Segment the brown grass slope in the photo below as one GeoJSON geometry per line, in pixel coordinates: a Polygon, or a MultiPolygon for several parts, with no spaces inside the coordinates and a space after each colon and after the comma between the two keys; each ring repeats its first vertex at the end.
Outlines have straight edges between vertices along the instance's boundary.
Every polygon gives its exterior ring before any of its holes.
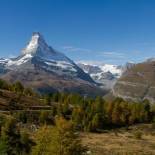
{"type": "Polygon", "coordinates": [[[113,130],[109,131],[104,131],[106,132],[101,134],[89,133],[84,133],[81,135],[82,139],[84,145],[88,147],[90,155],[155,155],[155,131],[153,127],[152,129],[152,125],[148,124],[140,124],[142,125],[137,125],[129,127],[128,130],[124,128],[120,129],[113,130]],[[138,138],[135,136],[137,132],[140,132],[141,134],[141,138],[138,138]]]}
{"type": "Polygon", "coordinates": [[[113,94],[116,96],[122,97],[125,99],[130,99],[138,101],[142,101],[140,100],[147,99],[151,101],[151,102],[155,102],[155,62],[153,61],[151,62],[146,62],[135,65],[126,71],[118,81],[115,85],[113,90],[113,94]]]}
{"type": "Polygon", "coordinates": [[[0,110],[1,112],[5,111],[18,110],[27,110],[32,108],[30,107],[44,107],[44,106],[46,107],[43,100],[36,96],[37,97],[33,96],[34,97],[30,96],[27,96],[17,93],[11,91],[5,90],[0,89],[0,110]]]}

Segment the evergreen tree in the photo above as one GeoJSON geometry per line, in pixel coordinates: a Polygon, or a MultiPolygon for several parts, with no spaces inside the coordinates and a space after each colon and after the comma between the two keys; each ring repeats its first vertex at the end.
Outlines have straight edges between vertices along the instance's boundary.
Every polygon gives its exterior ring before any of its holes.
{"type": "Polygon", "coordinates": [[[17,81],[17,82],[13,84],[13,88],[15,92],[23,93],[24,90],[24,86],[20,83],[22,82],[17,81]]]}
{"type": "MultiPolygon", "coordinates": [[[[102,123],[100,117],[101,117],[99,113],[95,114],[95,115],[92,120],[91,127],[91,131],[98,131],[96,130],[101,129],[102,126],[101,125],[102,123]]],[[[89,128],[90,128],[90,127],[89,126],[89,128]]]]}
{"type": "Polygon", "coordinates": [[[16,126],[16,122],[14,118],[8,117],[10,118],[7,118],[6,122],[3,128],[2,129],[0,140],[0,153],[4,152],[2,153],[6,154],[5,153],[8,155],[19,155],[24,154],[22,155],[29,154],[31,150],[31,148],[32,140],[30,140],[28,135],[26,136],[24,136],[24,135],[20,133],[20,131],[16,126]]]}
{"type": "Polygon", "coordinates": [[[20,154],[25,155],[29,155],[31,153],[31,149],[34,144],[35,146],[35,143],[31,140],[29,134],[25,131],[23,131],[19,134],[21,135],[20,139],[21,145],[20,150],[23,152],[20,154]]]}
{"type": "Polygon", "coordinates": [[[33,90],[30,88],[25,88],[24,90],[24,94],[28,96],[33,96],[34,94],[33,90]]]}
{"type": "Polygon", "coordinates": [[[5,144],[6,148],[7,147],[6,151],[7,149],[7,154],[10,155],[15,155],[20,153],[20,145],[21,147],[20,143],[21,145],[20,140],[20,133],[18,129],[17,131],[16,124],[16,123],[14,119],[12,118],[8,118],[5,125],[2,129],[1,139],[0,137],[1,144],[5,144]]]}

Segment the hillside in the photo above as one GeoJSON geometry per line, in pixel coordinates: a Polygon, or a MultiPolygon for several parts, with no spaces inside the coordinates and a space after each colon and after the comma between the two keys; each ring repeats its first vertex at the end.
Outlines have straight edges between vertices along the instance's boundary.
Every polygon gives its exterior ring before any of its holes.
{"type": "Polygon", "coordinates": [[[140,124],[142,125],[138,125],[132,126],[127,129],[128,128],[122,128],[108,131],[104,131],[106,132],[101,134],[93,133],[83,133],[81,134],[82,140],[84,145],[88,146],[90,155],[103,155],[103,151],[104,153],[104,155],[154,155],[155,153],[155,134],[154,129],[151,124],[140,124]],[[142,137],[140,138],[136,138],[136,133],[139,133],[137,132],[141,133],[142,137]]]}
{"type": "Polygon", "coordinates": [[[151,103],[155,102],[155,61],[145,61],[145,62],[134,65],[128,69],[126,71],[117,82],[114,87],[113,92],[114,96],[118,96],[128,100],[143,101],[141,100],[148,99],[151,103]]]}
{"type": "Polygon", "coordinates": [[[44,100],[37,96],[28,96],[23,94],[23,95],[18,93],[2,89],[0,89],[0,112],[10,111],[14,110],[12,111],[21,110],[26,110],[30,111],[31,109],[35,109],[35,107],[41,107],[38,109],[42,110],[40,109],[47,109],[45,108],[49,107],[50,110],[50,108],[51,107],[45,105],[44,100]]]}

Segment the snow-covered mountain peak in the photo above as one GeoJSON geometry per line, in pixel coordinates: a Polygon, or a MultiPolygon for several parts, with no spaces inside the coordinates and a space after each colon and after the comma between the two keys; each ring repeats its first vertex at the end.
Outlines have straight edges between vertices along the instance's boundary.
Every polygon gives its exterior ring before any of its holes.
{"type": "Polygon", "coordinates": [[[117,65],[105,64],[103,65],[100,66],[100,67],[103,72],[111,72],[113,74],[118,74],[120,76],[122,71],[117,65]]]}
{"type": "MultiPolygon", "coordinates": [[[[60,62],[64,64],[64,63],[68,63],[73,64],[75,63],[67,57],[62,53],[57,51],[48,45],[41,34],[39,32],[35,32],[34,34],[33,32],[31,39],[27,45],[22,51],[22,56],[19,58],[23,60],[17,60],[21,62],[19,63],[17,64],[21,64],[22,61],[23,63],[26,62],[35,57],[35,58],[39,59],[38,58],[43,61],[44,61],[44,63],[48,62],[48,63],[52,61],[52,63],[55,63],[60,62]]],[[[16,63],[15,61],[14,63],[16,63]]],[[[12,62],[11,63],[12,65],[12,62]]]]}
{"type": "Polygon", "coordinates": [[[44,39],[40,33],[33,33],[31,39],[26,47],[22,52],[22,54],[15,58],[5,59],[0,59],[0,67],[3,67],[9,70],[17,70],[22,68],[24,70],[31,67],[32,68],[42,69],[42,70],[55,73],[61,75],[67,75],[78,76],[82,76],[82,74],[88,78],[89,80],[95,82],[88,76],[90,75],[87,75],[70,59],[62,53],[57,51],[51,47],[46,43],[44,39]]]}
{"type": "Polygon", "coordinates": [[[99,65],[93,64],[89,65],[91,64],[83,63],[78,63],[79,67],[80,67],[87,73],[91,76],[94,81],[96,81],[96,82],[101,84],[101,88],[102,86],[108,88],[106,89],[111,89],[114,85],[118,78],[121,76],[123,68],[122,66],[113,65],[109,64],[100,63],[99,65]]]}
{"type": "Polygon", "coordinates": [[[113,74],[120,76],[122,72],[122,67],[116,65],[108,64],[103,63],[98,65],[96,64],[89,64],[85,63],[81,62],[83,63],[78,63],[78,64],[84,71],[89,73],[90,74],[98,72],[98,73],[102,72],[106,73],[104,72],[111,72],[113,74]]]}
{"type": "Polygon", "coordinates": [[[86,96],[90,94],[94,96],[99,94],[103,94],[107,91],[101,89],[97,87],[97,83],[86,73],[80,68],[69,58],[62,53],[54,49],[47,44],[44,39],[40,33],[33,33],[32,37],[27,45],[20,55],[16,57],[7,59],[0,58],[0,78],[4,79],[10,82],[14,82],[19,81],[27,87],[30,87],[37,91],[41,93],[62,92],[66,92],[79,93],[86,96]]]}
{"type": "Polygon", "coordinates": [[[54,52],[54,50],[50,47],[48,46],[43,37],[39,32],[34,32],[31,38],[31,39],[27,45],[26,48],[23,49],[22,52],[23,55],[27,54],[38,55],[42,56],[44,55],[48,55],[54,52]]]}

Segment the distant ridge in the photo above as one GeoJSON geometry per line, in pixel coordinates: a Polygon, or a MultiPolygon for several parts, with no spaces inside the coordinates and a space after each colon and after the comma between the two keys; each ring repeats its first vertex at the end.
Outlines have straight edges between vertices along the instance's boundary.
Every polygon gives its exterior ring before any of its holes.
{"type": "Polygon", "coordinates": [[[113,89],[113,95],[116,96],[121,97],[127,100],[140,101],[147,99],[148,100],[152,103],[154,103],[155,101],[155,62],[152,58],[151,60],[148,61],[148,60],[141,63],[136,64],[132,64],[128,65],[128,66],[123,74],[119,80],[118,80],[113,89]]]}

